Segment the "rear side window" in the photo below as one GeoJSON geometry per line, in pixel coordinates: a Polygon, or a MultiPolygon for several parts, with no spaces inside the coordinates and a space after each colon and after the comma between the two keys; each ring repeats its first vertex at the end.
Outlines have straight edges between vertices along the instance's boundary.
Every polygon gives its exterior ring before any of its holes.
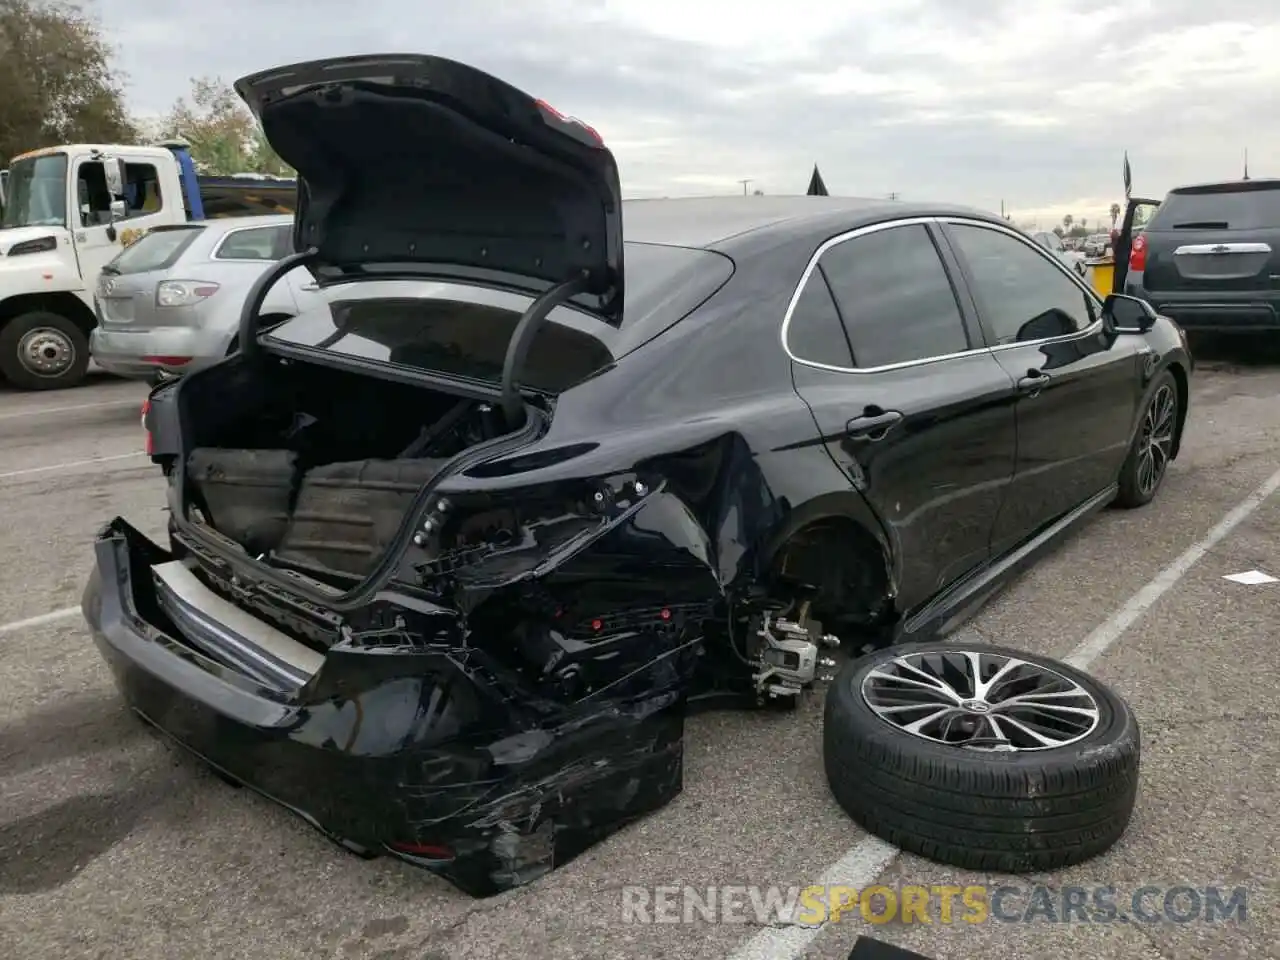
{"type": "Polygon", "coordinates": [[[841,320],[821,269],[815,269],[808,278],[792,312],[787,332],[787,345],[793,355],[800,360],[845,368],[853,366],[851,349],[842,326],[841,320]]]}
{"type": "Polygon", "coordinates": [[[109,272],[128,274],[164,270],[173,266],[194,241],[204,228],[185,226],[171,229],[155,228],[127,247],[108,264],[109,272]]]}
{"type": "Polygon", "coordinates": [[[1260,187],[1248,187],[1233,184],[1233,189],[1213,188],[1197,188],[1190,190],[1175,190],[1165,198],[1148,225],[1149,230],[1198,229],[1219,230],[1248,230],[1280,228],[1280,185],[1268,185],[1260,187]]]}
{"type": "Polygon", "coordinates": [[[876,231],[835,245],[822,256],[819,264],[832,290],[851,345],[856,367],[869,368],[928,359],[963,352],[970,346],[955,293],[933,240],[924,225],[913,224],[876,231]]]}
{"type": "Polygon", "coordinates": [[[241,229],[228,233],[218,246],[214,258],[220,260],[251,260],[274,261],[282,258],[288,252],[285,248],[290,242],[291,223],[275,226],[241,229]]]}

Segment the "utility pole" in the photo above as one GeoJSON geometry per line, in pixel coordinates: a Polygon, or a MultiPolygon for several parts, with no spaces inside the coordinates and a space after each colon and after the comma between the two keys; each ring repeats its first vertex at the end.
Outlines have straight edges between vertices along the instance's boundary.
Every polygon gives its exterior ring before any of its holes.
{"type": "Polygon", "coordinates": [[[1248,151],[1245,147],[1244,154],[1244,159],[1243,180],[1249,180],[1248,165],[1248,151]]]}
{"type": "Polygon", "coordinates": [[[748,195],[748,185],[754,181],[751,178],[739,180],[738,182],[742,184],[743,188],[743,195],[746,196],[748,195]]]}
{"type": "Polygon", "coordinates": [[[896,201],[899,197],[899,192],[891,192],[887,195],[887,199],[891,201],[896,201]]]}

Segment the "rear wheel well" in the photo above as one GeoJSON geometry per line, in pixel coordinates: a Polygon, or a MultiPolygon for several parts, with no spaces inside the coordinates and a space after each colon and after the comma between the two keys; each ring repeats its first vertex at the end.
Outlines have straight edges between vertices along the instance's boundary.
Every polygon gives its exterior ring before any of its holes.
{"type": "Polygon", "coordinates": [[[52,293],[27,294],[10,297],[0,303],[0,328],[17,316],[37,311],[44,311],[62,316],[71,321],[88,336],[97,325],[96,317],[93,312],[79,297],[67,292],[56,292],[52,293]]]}
{"type": "Polygon", "coordinates": [[[827,517],[812,521],[790,535],[773,556],[769,566],[770,588],[783,595],[802,583],[814,589],[813,614],[824,623],[872,627],[883,623],[891,609],[890,581],[883,549],[875,537],[854,520],[846,517],[827,517]]]}
{"type": "Polygon", "coordinates": [[[1169,369],[1174,378],[1178,397],[1178,405],[1177,418],[1172,456],[1176,457],[1180,449],[1180,445],[1189,405],[1189,379],[1186,371],[1181,364],[1175,362],[1170,364],[1169,369]]]}

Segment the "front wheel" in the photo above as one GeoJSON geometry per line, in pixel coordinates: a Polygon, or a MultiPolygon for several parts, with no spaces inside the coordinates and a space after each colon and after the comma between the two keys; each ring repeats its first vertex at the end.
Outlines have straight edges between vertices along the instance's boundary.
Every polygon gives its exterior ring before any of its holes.
{"type": "Polygon", "coordinates": [[[61,315],[45,311],[32,311],[13,318],[0,329],[0,373],[16,388],[30,390],[48,390],[77,386],[86,376],[89,360],[89,343],[86,335],[76,323],[61,315]]]}
{"type": "Polygon", "coordinates": [[[1179,409],[1178,393],[1174,378],[1168,371],[1164,371],[1157,379],[1143,410],[1134,440],[1119,476],[1119,491],[1114,504],[1123,508],[1135,508],[1147,504],[1154,498],[1162,483],[1172,456],[1179,409]]]}

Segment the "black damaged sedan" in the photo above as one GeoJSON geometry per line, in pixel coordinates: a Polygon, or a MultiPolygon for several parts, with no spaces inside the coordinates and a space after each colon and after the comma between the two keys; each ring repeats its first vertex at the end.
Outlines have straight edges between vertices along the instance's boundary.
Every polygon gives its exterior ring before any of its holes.
{"type": "MultiPolygon", "coordinates": [[[[156,388],[147,402],[148,451],[168,483],[169,543],[155,545],[120,518],[102,529],[83,611],[131,709],[234,782],[273,797],[358,854],[389,853],[434,870],[476,896],[527,883],[680,791],[683,717],[693,703],[786,706],[833,672],[838,649],[866,652],[834,680],[845,720],[863,710],[865,736],[936,754],[949,769],[1036,771],[1081,760],[1086,744],[1112,745],[1107,776],[1136,776],[1136,731],[1124,703],[1086,676],[1030,655],[948,648],[938,642],[1046,545],[1105,505],[1140,506],[1154,497],[1180,444],[1192,364],[1179,328],[1136,299],[1100,299],[1048,253],[997,217],[967,209],[821,197],[623,201],[614,158],[593,130],[494,78],[443,58],[382,55],[288,66],[242,79],[236,86],[300,181],[294,255],[267,270],[244,306],[238,352],[218,365],[156,388]],[[266,330],[257,321],[268,287],[299,264],[312,271],[328,305],[266,330]]],[[[912,845],[883,798],[865,808],[848,738],[828,730],[828,772],[845,808],[899,844],[912,845]]],[[[1080,837],[1054,833],[1055,863],[1090,856],[1124,830],[1133,790],[1097,782],[1112,825],[1080,837]]],[[[1030,826],[997,864],[1011,870],[1048,864],[1030,826]]],[[[981,836],[951,861],[979,863],[981,836]]],[[[930,828],[914,848],[940,853],[930,828]]]]}

